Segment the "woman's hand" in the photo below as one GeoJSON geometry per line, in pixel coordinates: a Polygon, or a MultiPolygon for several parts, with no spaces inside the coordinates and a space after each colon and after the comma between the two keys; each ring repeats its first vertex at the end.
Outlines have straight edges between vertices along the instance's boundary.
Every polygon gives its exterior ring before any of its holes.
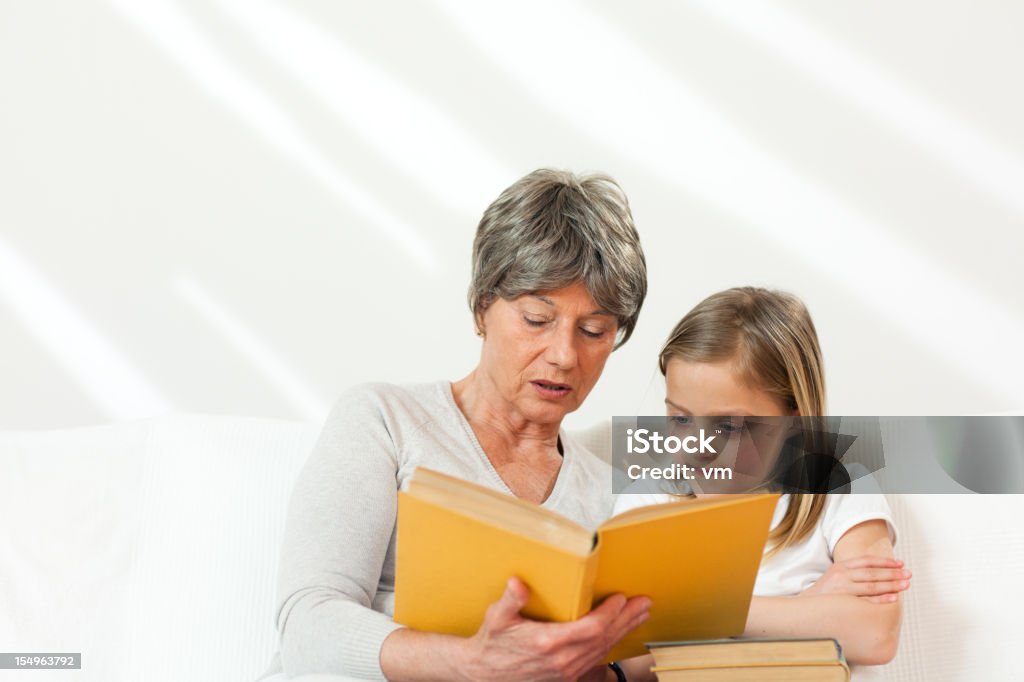
{"type": "Polygon", "coordinates": [[[876,603],[892,603],[897,601],[899,593],[909,588],[911,575],[911,571],[905,569],[902,561],[891,557],[873,556],[865,555],[842,561],[837,561],[812,585],[801,593],[801,595],[847,594],[862,597],[876,603]]]}
{"type": "Polygon", "coordinates": [[[613,646],[628,633],[647,620],[651,601],[645,597],[626,598],[619,594],[608,597],[593,611],[576,621],[565,623],[545,623],[526,619],[518,613],[526,605],[529,595],[528,589],[519,579],[511,578],[501,598],[487,609],[483,623],[477,633],[465,641],[460,662],[460,672],[465,679],[477,681],[498,680],[506,681],[531,680],[571,681],[580,678],[587,680],[606,680],[609,670],[602,665],[605,658],[613,646]]]}

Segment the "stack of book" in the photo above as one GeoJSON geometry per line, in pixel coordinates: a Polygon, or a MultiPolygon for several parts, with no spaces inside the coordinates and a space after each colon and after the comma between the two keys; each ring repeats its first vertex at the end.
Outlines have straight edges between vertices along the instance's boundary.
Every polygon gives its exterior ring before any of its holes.
{"type": "Polygon", "coordinates": [[[718,639],[716,640],[661,642],[648,644],[655,661],[653,669],[660,682],[725,682],[849,682],[850,672],[838,643],[833,639],[718,639]]]}

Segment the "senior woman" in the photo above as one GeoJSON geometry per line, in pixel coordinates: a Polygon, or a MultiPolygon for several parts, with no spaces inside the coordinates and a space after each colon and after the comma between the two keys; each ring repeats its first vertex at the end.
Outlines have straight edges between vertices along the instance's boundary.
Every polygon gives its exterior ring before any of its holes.
{"type": "Polygon", "coordinates": [[[328,673],[394,680],[616,680],[616,672],[600,665],[612,645],[645,620],[651,602],[643,597],[611,596],[584,618],[571,623],[538,623],[518,615],[528,596],[527,586],[511,575],[503,596],[489,608],[477,634],[467,638],[411,630],[393,622],[397,494],[421,465],[497,489],[560,513],[592,528],[611,514],[611,468],[559,429],[564,416],[580,406],[599,378],[611,352],[630,338],[646,293],[646,263],[626,198],[613,179],[538,169],[510,186],[485,210],[474,240],[469,303],[482,344],[478,365],[460,381],[401,386],[371,383],[348,391],[336,404],[292,494],[281,560],[277,622],[281,650],[268,674],[328,673]]]}

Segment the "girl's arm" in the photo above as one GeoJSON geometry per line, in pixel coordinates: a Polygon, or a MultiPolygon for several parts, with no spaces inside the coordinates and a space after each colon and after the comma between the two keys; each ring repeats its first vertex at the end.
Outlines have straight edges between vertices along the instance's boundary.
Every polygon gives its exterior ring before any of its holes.
{"type": "MultiPolygon", "coordinates": [[[[849,595],[801,595],[793,597],[753,597],[744,635],[751,636],[775,636],[834,637],[839,641],[849,662],[864,665],[877,665],[889,662],[895,655],[898,646],[902,607],[901,599],[888,603],[876,603],[865,598],[849,595]]],[[[872,520],[854,526],[841,537],[833,550],[833,560],[842,561],[865,555],[893,557],[886,521],[872,520]]]]}

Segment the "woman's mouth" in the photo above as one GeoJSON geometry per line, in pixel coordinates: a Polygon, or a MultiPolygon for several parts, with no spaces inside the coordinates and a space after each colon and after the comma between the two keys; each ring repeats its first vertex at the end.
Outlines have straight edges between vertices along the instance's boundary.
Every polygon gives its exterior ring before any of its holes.
{"type": "Polygon", "coordinates": [[[559,399],[564,397],[571,392],[571,387],[567,384],[537,380],[530,382],[542,397],[548,399],[559,399]]]}

